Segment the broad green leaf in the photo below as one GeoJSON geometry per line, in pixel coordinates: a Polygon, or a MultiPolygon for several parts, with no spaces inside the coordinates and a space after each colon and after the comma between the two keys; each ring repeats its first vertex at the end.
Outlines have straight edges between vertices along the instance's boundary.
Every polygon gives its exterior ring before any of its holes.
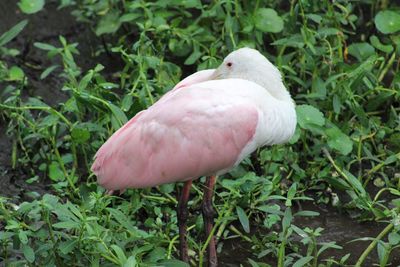
{"type": "Polygon", "coordinates": [[[239,206],[236,207],[237,214],[242,225],[246,233],[250,233],[250,227],[249,220],[244,210],[239,206]]]}
{"type": "Polygon", "coordinates": [[[370,43],[355,43],[351,44],[348,48],[348,53],[353,56],[355,57],[361,62],[365,60],[376,53],[374,47],[369,44],[370,43]]]}
{"type": "Polygon", "coordinates": [[[137,264],[136,258],[134,256],[130,256],[127,260],[123,266],[124,267],[135,267],[139,266],[137,264]]]}
{"type": "Polygon", "coordinates": [[[24,245],[23,244],[22,249],[24,256],[29,263],[33,263],[35,260],[35,254],[32,248],[28,245],[24,245]]]}
{"type": "Polygon", "coordinates": [[[25,231],[21,230],[20,230],[18,234],[19,240],[20,240],[22,244],[27,244],[28,242],[28,237],[25,231]]]}
{"type": "Polygon", "coordinates": [[[263,32],[268,32],[277,33],[282,31],[283,29],[284,24],[282,19],[277,13],[275,10],[268,8],[260,8],[256,11],[254,20],[255,20],[255,27],[263,32]]]}
{"type": "Polygon", "coordinates": [[[16,66],[14,66],[9,69],[9,75],[8,80],[11,81],[22,81],[25,75],[23,70],[20,68],[16,66]]]}
{"type": "Polygon", "coordinates": [[[395,232],[391,232],[388,236],[389,243],[393,246],[395,246],[399,244],[400,244],[400,234],[395,232]]]}
{"type": "Polygon", "coordinates": [[[111,248],[114,250],[121,265],[125,264],[127,261],[127,259],[124,252],[119,246],[115,245],[111,245],[111,248]]]}
{"type": "Polygon", "coordinates": [[[374,21],[376,26],[379,31],[385,34],[389,34],[394,33],[400,30],[400,11],[383,10],[378,13],[375,17],[374,21]]]}
{"type": "Polygon", "coordinates": [[[113,114],[118,123],[119,127],[120,127],[128,121],[128,120],[124,112],[118,107],[111,103],[108,103],[108,106],[113,114]]]}
{"type": "Polygon", "coordinates": [[[53,161],[49,166],[48,173],[49,171],[49,177],[54,181],[60,181],[64,180],[64,175],[58,163],[58,162],[53,161]]]}
{"type": "Polygon", "coordinates": [[[22,12],[27,14],[31,14],[35,13],[39,11],[44,7],[45,1],[43,0],[20,0],[18,4],[18,5],[22,12]]]}
{"type": "Polygon", "coordinates": [[[338,151],[342,154],[345,155],[349,154],[352,150],[353,144],[352,140],[338,128],[334,127],[335,128],[330,128],[325,131],[326,136],[327,134],[328,140],[328,145],[329,147],[338,151]]]}
{"type": "Polygon", "coordinates": [[[122,15],[119,19],[119,20],[121,23],[126,22],[131,22],[142,16],[142,14],[138,13],[129,13],[122,15]]]}
{"type": "Polygon", "coordinates": [[[312,130],[314,125],[321,126],[325,125],[325,119],[323,114],[316,108],[310,105],[300,105],[296,107],[296,109],[298,122],[301,128],[306,129],[310,129],[312,130]]]}
{"type": "Polygon", "coordinates": [[[86,142],[90,137],[90,132],[86,129],[82,127],[78,126],[76,127],[74,127],[71,132],[71,136],[75,143],[82,144],[86,142]]]}
{"type": "Polygon", "coordinates": [[[194,50],[190,56],[185,60],[184,64],[187,65],[191,65],[195,63],[197,59],[199,59],[202,54],[200,51],[196,50],[194,50]]]}
{"type": "Polygon", "coordinates": [[[0,239],[1,241],[6,240],[14,236],[14,233],[12,232],[8,232],[0,231],[0,239]]]}
{"type": "Polygon", "coordinates": [[[78,243],[78,239],[70,239],[72,240],[67,240],[69,241],[59,243],[59,247],[58,247],[63,254],[66,255],[72,252],[75,247],[76,247],[78,243]]]}
{"type": "Polygon", "coordinates": [[[115,12],[110,12],[101,18],[97,26],[95,31],[96,35],[99,35],[112,33],[116,32],[119,28],[121,24],[120,17],[119,13],[114,11],[115,12]]]}
{"type": "Polygon", "coordinates": [[[26,103],[27,106],[44,107],[50,107],[47,104],[36,98],[30,97],[26,103]]]}
{"type": "Polygon", "coordinates": [[[0,47],[3,46],[9,42],[19,34],[24,28],[27,24],[28,22],[27,20],[23,20],[14,26],[9,30],[1,35],[0,38],[0,47]]]}

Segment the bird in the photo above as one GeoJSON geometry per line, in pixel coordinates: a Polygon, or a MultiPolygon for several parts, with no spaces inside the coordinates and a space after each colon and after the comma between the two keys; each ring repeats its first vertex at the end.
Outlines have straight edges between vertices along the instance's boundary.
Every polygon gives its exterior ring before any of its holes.
{"type": "MultiPolygon", "coordinates": [[[[179,82],[173,88],[147,109],[138,113],[110,137],[96,152],[91,170],[97,177],[98,184],[109,191],[122,190],[130,188],[146,188],[174,182],[184,182],[178,202],[177,210],[180,246],[179,253],[182,261],[189,262],[186,223],[188,214],[187,205],[193,180],[206,176],[202,206],[202,211],[204,220],[205,236],[209,237],[213,230],[214,214],[212,200],[216,177],[227,173],[258,148],[287,142],[294,134],[297,121],[294,101],[283,83],[280,71],[261,53],[254,48],[242,47],[228,54],[217,68],[198,71],[179,82]]],[[[207,249],[208,266],[218,266],[215,237],[210,237],[207,249]]]]}

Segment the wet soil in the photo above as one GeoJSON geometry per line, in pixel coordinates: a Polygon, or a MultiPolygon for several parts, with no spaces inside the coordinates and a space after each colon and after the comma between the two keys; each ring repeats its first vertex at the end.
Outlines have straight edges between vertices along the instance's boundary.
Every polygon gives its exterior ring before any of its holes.
{"type": "MultiPolygon", "coordinates": [[[[69,43],[78,43],[78,48],[80,55],[75,56],[76,63],[84,71],[100,63],[107,67],[110,73],[118,68],[118,62],[106,55],[94,56],[97,47],[103,43],[93,33],[89,27],[80,23],[70,14],[71,10],[67,8],[58,10],[58,1],[47,1],[44,9],[38,13],[31,15],[22,14],[17,7],[17,0],[0,0],[0,34],[8,30],[23,19],[28,19],[28,23],[24,30],[6,46],[10,48],[16,48],[22,53],[14,58],[6,58],[5,62],[9,66],[17,65],[21,67],[28,78],[28,86],[22,90],[22,97],[26,98],[32,96],[40,98],[46,103],[52,106],[56,106],[67,99],[66,93],[61,90],[64,83],[57,70],[41,81],[40,75],[47,67],[61,63],[57,57],[49,59],[46,52],[34,47],[35,42],[48,43],[60,48],[59,36],[64,36],[69,43]]],[[[13,201],[18,202],[25,199],[33,191],[40,195],[51,191],[49,184],[44,181],[28,184],[24,181],[30,178],[29,172],[16,167],[14,170],[11,165],[11,153],[13,141],[6,133],[8,122],[0,118],[0,196],[10,197],[13,201]]],[[[0,84],[0,88],[6,87],[0,84]]]]}
{"type": "MultiPolygon", "coordinates": [[[[339,261],[344,256],[349,253],[351,254],[347,261],[345,266],[351,266],[355,264],[361,255],[371,242],[371,240],[360,241],[355,239],[366,238],[375,238],[383,229],[388,224],[373,222],[360,222],[352,218],[347,214],[340,213],[336,208],[327,206],[323,209],[318,205],[305,201],[302,205],[301,210],[309,210],[319,212],[320,215],[315,217],[299,217],[294,220],[293,224],[302,229],[306,227],[313,229],[320,227],[324,229],[321,236],[317,238],[317,243],[328,242],[335,242],[343,249],[329,249],[321,254],[320,259],[326,259],[331,258],[339,261]]],[[[254,255],[251,250],[251,244],[239,238],[237,238],[223,241],[223,248],[219,257],[220,264],[223,266],[249,266],[248,261],[249,258],[257,262],[269,263],[272,267],[277,265],[276,259],[269,256],[257,259],[257,255],[254,255]]],[[[363,266],[372,266],[379,265],[379,259],[376,246],[364,262],[363,266]]],[[[400,266],[400,249],[393,250],[387,266],[400,266]]],[[[262,230],[255,230],[253,234],[258,235],[269,235],[264,229],[262,230]]],[[[294,233],[294,242],[300,243],[301,237],[294,233]]],[[[301,254],[305,256],[306,250],[304,246],[301,254]]],[[[252,228],[257,229],[258,225],[253,225],[252,228]]],[[[236,228],[241,229],[240,224],[236,228]]],[[[387,238],[383,241],[387,242],[387,238]]],[[[285,252],[290,254],[290,251],[285,252]]]]}

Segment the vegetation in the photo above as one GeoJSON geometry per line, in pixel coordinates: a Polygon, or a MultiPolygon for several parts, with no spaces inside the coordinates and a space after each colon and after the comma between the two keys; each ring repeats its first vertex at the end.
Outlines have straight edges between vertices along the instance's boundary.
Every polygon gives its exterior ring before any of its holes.
{"type": "MultiPolygon", "coordinates": [[[[14,48],[13,40],[35,16],[54,3],[42,0],[20,1],[18,6],[28,17],[0,36],[0,117],[12,141],[12,167],[23,170],[26,183],[50,184],[52,190],[44,195],[32,194],[33,200],[20,203],[0,195],[0,261],[10,266],[184,266],[177,256],[178,236],[175,195],[181,184],[170,184],[143,190],[128,190],[120,196],[106,196],[89,170],[94,153],[107,138],[131,117],[152,104],[182,78],[194,71],[217,66],[223,57],[236,48],[246,46],[257,48],[278,66],[297,104],[298,128],[290,144],[262,149],[234,170],[218,180],[215,199],[217,213],[215,231],[219,239],[218,252],[225,251],[225,240],[234,239],[248,249],[248,257],[236,260],[244,266],[341,266],[349,264],[350,251],[344,251],[343,257],[327,256],[326,251],[342,249],[338,243],[319,241],[326,234],[322,228],[299,227],[297,223],[305,217],[318,216],[316,211],[298,210],[302,203],[312,202],[320,206],[331,206],[358,221],[378,221],[382,231],[378,236],[359,237],[370,244],[362,255],[357,255],[357,266],[361,266],[369,254],[377,250],[377,264],[385,267],[400,245],[400,15],[400,7],[395,1],[381,0],[353,1],[349,0],[325,1],[302,0],[282,1],[261,0],[253,1],[218,1],[70,0],[52,1],[94,32],[99,40],[95,55],[108,55],[119,63],[117,72],[93,61],[92,69],[84,69],[76,63],[79,56],[79,43],[71,43],[67,37],[59,36],[58,45],[40,42],[33,46],[52,62],[49,66],[39,66],[43,70],[40,77],[30,77],[27,72],[32,66],[21,61],[21,52],[14,48]],[[29,93],[32,78],[40,79],[45,83],[49,76],[59,76],[66,97],[56,105],[29,93]]],[[[194,265],[202,265],[206,246],[200,213],[202,185],[196,182],[190,200],[190,252],[194,265]]],[[[231,258],[239,257],[239,251],[231,252],[231,258]]]]}

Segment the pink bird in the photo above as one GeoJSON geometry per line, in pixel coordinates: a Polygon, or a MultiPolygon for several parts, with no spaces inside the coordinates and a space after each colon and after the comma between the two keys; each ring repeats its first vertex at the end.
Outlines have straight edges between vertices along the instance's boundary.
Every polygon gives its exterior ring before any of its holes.
{"type": "MultiPolygon", "coordinates": [[[[213,226],[213,218],[212,197],[216,176],[226,173],[259,147],[267,145],[280,144],[289,140],[294,133],[296,125],[295,103],[282,82],[280,71],[257,50],[246,48],[241,48],[229,54],[218,68],[196,72],[180,82],[157,102],[146,110],[139,113],[111,136],[97,152],[91,169],[96,174],[99,184],[108,190],[124,190],[128,188],[145,188],[173,182],[185,182],[178,205],[178,217],[180,240],[180,256],[183,261],[189,262],[186,234],[187,204],[192,181],[202,176],[207,176],[204,194],[203,209],[206,237],[210,236],[213,226]]],[[[214,236],[209,241],[208,252],[209,266],[217,266],[217,259],[214,236]]]]}

